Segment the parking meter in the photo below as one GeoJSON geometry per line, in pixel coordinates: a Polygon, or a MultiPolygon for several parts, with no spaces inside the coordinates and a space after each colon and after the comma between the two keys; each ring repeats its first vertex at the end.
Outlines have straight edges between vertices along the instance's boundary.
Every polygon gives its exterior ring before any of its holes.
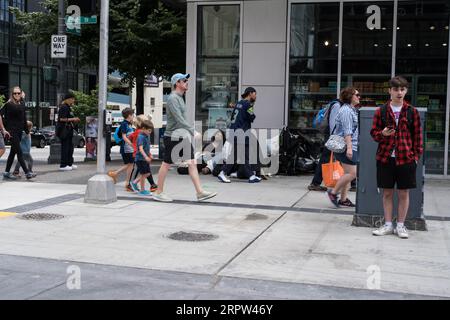
{"type": "Polygon", "coordinates": [[[106,137],[111,136],[112,124],[112,115],[111,111],[108,110],[104,110],[104,126],[103,135],[106,137]]]}

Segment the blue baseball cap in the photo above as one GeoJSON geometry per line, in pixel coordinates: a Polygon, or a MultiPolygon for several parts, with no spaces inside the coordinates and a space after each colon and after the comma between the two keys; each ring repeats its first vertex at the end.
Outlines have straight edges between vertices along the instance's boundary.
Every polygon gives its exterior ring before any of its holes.
{"type": "Polygon", "coordinates": [[[171,78],[171,83],[173,87],[179,80],[188,79],[190,76],[190,74],[187,74],[178,73],[174,74],[171,78]]]}

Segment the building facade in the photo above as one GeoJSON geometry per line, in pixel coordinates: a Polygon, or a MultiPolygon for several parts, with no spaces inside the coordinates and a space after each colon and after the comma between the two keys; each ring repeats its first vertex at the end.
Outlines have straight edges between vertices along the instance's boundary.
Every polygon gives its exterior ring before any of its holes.
{"type": "MultiPolygon", "coordinates": [[[[56,106],[57,78],[57,61],[50,58],[50,37],[49,44],[37,47],[28,42],[24,43],[19,41],[20,30],[14,21],[14,17],[8,10],[8,6],[17,7],[28,12],[36,12],[42,10],[37,0],[0,0],[0,93],[8,98],[10,87],[18,85],[25,91],[28,110],[28,118],[33,121],[36,126],[40,127],[50,124],[50,107],[56,106]]],[[[96,71],[92,69],[81,67],[78,62],[79,51],[76,47],[68,46],[66,64],[65,82],[68,89],[80,91],[87,93],[96,87],[96,71]]]]}
{"type": "Polygon", "coordinates": [[[427,108],[425,147],[426,171],[428,176],[450,177],[449,143],[450,90],[449,49],[450,2],[446,0],[325,1],[315,0],[264,0],[218,1],[187,0],[187,71],[193,75],[187,98],[191,119],[203,121],[203,128],[213,128],[215,116],[231,102],[235,102],[246,86],[254,86],[258,92],[258,100],[255,109],[256,116],[255,128],[281,128],[287,126],[313,132],[312,121],[314,114],[326,103],[337,96],[341,88],[350,85],[357,87],[363,95],[362,106],[376,106],[382,104],[388,99],[387,82],[392,75],[404,75],[410,82],[410,89],[407,98],[414,106],[427,108]]]}

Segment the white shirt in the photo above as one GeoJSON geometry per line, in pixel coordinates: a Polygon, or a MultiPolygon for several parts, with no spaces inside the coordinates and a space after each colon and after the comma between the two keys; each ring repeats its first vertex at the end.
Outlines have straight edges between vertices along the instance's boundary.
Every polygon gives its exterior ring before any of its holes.
{"type": "MultiPolygon", "coordinates": [[[[390,106],[393,112],[395,118],[396,126],[398,126],[399,119],[402,107],[402,105],[398,106],[396,106],[391,103],[390,106]]],[[[395,147],[394,150],[392,152],[391,157],[394,157],[395,159],[395,147]]]]}

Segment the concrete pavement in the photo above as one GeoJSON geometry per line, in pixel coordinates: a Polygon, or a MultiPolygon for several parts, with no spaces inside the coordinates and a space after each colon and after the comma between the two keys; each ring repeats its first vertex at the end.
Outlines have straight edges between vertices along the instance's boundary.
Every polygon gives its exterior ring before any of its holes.
{"type": "MultiPolygon", "coordinates": [[[[446,194],[450,181],[426,180],[425,211],[429,231],[411,231],[409,240],[402,240],[394,236],[372,237],[371,229],[351,227],[352,211],[348,209],[333,209],[323,193],[307,191],[310,176],[289,177],[276,176],[259,184],[250,184],[235,179],[232,184],[222,184],[210,176],[201,176],[205,189],[219,192],[218,196],[205,203],[194,202],[195,195],[189,176],[178,176],[173,169],[166,184],[167,192],[177,200],[173,203],[159,203],[124,191],[122,184],[115,187],[120,201],[104,206],[83,203],[84,184],[49,183],[39,175],[35,182],[0,182],[0,211],[11,212],[0,216],[0,298],[15,299],[141,299],[395,299],[450,298],[450,201],[446,194]],[[79,267],[81,274],[81,290],[70,290],[66,283],[71,279],[66,267],[73,265],[79,267]],[[18,219],[26,213],[43,213],[64,215],[60,220],[38,221],[18,219]],[[211,236],[210,241],[179,241],[170,237],[181,234],[211,236]]],[[[88,177],[94,164],[82,164],[79,170],[70,174],[88,177]]],[[[114,161],[107,165],[116,166],[120,163],[114,161]]]]}

